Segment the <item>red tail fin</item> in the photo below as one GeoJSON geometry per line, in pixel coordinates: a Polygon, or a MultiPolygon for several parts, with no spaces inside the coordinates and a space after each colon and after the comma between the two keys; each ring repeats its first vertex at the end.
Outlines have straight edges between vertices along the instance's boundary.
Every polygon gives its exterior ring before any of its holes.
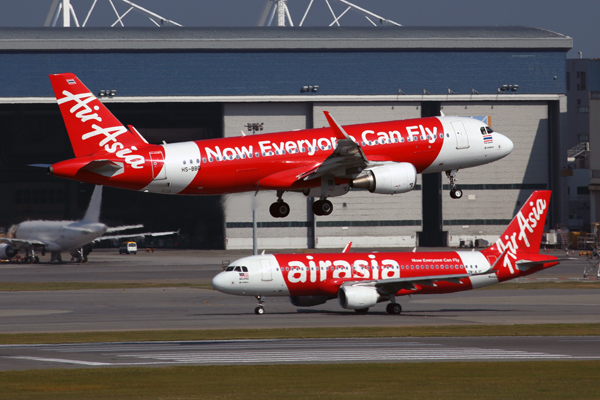
{"type": "Polygon", "coordinates": [[[139,134],[133,134],[124,127],[116,118],[88,89],[74,74],[70,73],[49,75],[66,127],[76,157],[87,156],[101,151],[110,153],[125,152],[129,153],[148,144],[139,134]]]}
{"type": "Polygon", "coordinates": [[[486,252],[503,253],[506,251],[507,255],[528,254],[538,254],[540,246],[550,199],[551,191],[535,191],[527,200],[507,228],[494,245],[487,249],[486,252]]]}

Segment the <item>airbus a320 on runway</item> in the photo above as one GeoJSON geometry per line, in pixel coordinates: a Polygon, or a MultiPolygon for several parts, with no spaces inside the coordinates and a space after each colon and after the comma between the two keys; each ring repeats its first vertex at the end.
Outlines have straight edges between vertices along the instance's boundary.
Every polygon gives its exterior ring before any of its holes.
{"type": "Polygon", "coordinates": [[[313,210],[316,215],[329,215],[334,207],[327,198],[346,194],[351,187],[389,195],[408,192],[414,189],[418,173],[446,172],[451,185],[452,198],[460,198],[463,192],[455,186],[456,172],[461,169],[483,165],[507,156],[514,149],[511,140],[476,119],[457,117],[435,117],[341,126],[325,111],[330,127],[286,132],[155,145],[148,143],[134,127],[124,127],[73,73],[50,75],[51,81],[70,139],[76,158],[56,163],[49,167],[49,173],[55,176],[101,185],[148,192],[189,195],[207,195],[264,190],[276,190],[277,200],[269,208],[273,217],[287,217],[291,207],[282,199],[285,191],[296,191],[320,199],[314,202],[313,210]]]}
{"type": "Polygon", "coordinates": [[[343,309],[353,309],[357,312],[365,312],[380,302],[389,301],[386,310],[388,314],[401,314],[402,306],[395,301],[398,297],[408,295],[449,293],[480,288],[531,274],[558,264],[558,258],[539,253],[540,245],[550,198],[551,191],[536,191],[529,198],[496,243],[481,251],[406,252],[372,253],[294,254],[256,255],[237,260],[213,278],[212,284],[215,289],[228,294],[257,297],[259,303],[255,310],[256,314],[264,314],[264,296],[289,296],[292,304],[299,307],[316,306],[336,298],[343,309]]]}

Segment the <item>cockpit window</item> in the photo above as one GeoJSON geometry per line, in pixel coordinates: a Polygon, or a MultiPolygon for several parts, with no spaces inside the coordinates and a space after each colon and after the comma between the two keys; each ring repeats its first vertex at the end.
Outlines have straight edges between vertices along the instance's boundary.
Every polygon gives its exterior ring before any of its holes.
{"type": "Polygon", "coordinates": [[[485,127],[481,126],[483,127],[480,127],[480,130],[483,136],[484,135],[486,134],[486,130],[485,127]]]}
{"type": "Polygon", "coordinates": [[[232,266],[228,266],[225,271],[233,271],[234,267],[232,266]]]}
{"type": "Polygon", "coordinates": [[[488,134],[489,133],[493,133],[493,130],[488,126],[485,127],[485,128],[488,134]]]}
{"type": "Polygon", "coordinates": [[[235,271],[241,272],[241,267],[240,266],[236,266],[235,269],[235,271]]]}
{"type": "Polygon", "coordinates": [[[242,271],[244,272],[248,272],[248,268],[246,266],[242,266],[242,271]]]}

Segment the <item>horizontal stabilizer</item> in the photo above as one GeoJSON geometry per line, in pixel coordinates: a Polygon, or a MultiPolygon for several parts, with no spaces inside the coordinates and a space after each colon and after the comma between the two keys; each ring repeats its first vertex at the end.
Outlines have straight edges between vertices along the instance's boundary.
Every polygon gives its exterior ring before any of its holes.
{"type": "Polygon", "coordinates": [[[530,269],[530,268],[542,265],[546,263],[554,262],[558,261],[556,257],[552,257],[554,258],[550,258],[532,261],[524,260],[520,260],[515,263],[518,270],[524,271],[530,269]]]}
{"type": "Polygon", "coordinates": [[[124,173],[124,164],[120,162],[114,162],[110,160],[93,160],[80,169],[82,170],[86,170],[109,178],[124,173]]]}

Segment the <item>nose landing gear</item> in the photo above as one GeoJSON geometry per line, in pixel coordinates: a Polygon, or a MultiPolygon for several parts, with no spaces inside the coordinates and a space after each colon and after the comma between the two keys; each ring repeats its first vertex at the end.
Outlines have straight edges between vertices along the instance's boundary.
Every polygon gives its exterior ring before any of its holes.
{"type": "Polygon", "coordinates": [[[447,177],[451,186],[450,197],[454,199],[458,199],[462,197],[464,192],[460,189],[456,188],[456,178],[457,170],[452,170],[450,171],[445,171],[447,177]]]}
{"type": "Polygon", "coordinates": [[[264,301],[262,296],[258,295],[259,296],[256,296],[258,302],[258,306],[255,309],[255,314],[259,315],[263,315],[265,313],[264,304],[265,301],[264,301]]]}

